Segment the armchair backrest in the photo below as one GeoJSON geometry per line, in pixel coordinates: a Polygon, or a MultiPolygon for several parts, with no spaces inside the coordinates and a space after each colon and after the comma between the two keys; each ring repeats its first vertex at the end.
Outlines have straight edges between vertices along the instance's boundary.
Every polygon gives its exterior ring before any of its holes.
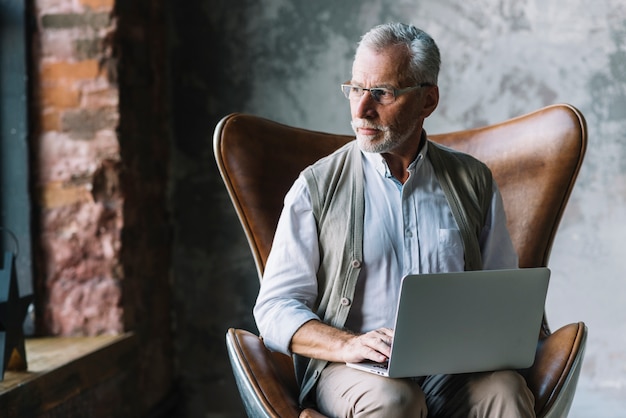
{"type": "MultiPolygon", "coordinates": [[[[485,162],[491,169],[502,194],[510,233],[520,260],[520,267],[546,266],[556,231],[580,168],[586,148],[587,136],[585,120],[577,109],[568,105],[553,105],[519,117],[487,127],[429,136],[434,141],[470,154],[485,162]]],[[[351,140],[351,136],[322,133],[287,126],[251,115],[233,114],[222,119],[215,130],[214,150],[218,166],[250,244],[259,274],[263,272],[283,203],[284,196],[302,169],[351,140]]]]}
{"type": "Polygon", "coordinates": [[[216,127],[214,135],[214,152],[219,169],[251,248],[260,278],[263,273],[283,204],[284,196],[303,169],[355,138],[348,136],[321,133],[288,126],[255,116],[240,114],[232,114],[223,118],[216,127]]]}
{"type": "Polygon", "coordinates": [[[520,267],[530,267],[547,266],[551,249],[556,232],[582,163],[587,143],[587,133],[585,119],[578,110],[568,105],[553,105],[525,115],[497,124],[481,128],[433,136],[432,140],[473,155],[490,167],[503,197],[508,227],[514,245],[518,253],[520,267]]]}

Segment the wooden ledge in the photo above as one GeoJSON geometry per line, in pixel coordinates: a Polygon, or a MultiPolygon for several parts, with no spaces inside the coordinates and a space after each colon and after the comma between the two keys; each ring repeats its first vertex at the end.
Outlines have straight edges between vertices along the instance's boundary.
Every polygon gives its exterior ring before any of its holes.
{"type": "Polygon", "coordinates": [[[25,347],[28,366],[28,370],[21,372],[5,371],[4,380],[0,382],[0,411],[8,412],[8,416],[25,416],[21,413],[39,413],[53,410],[56,406],[68,401],[80,394],[120,375],[127,375],[133,371],[137,362],[137,341],[133,332],[120,335],[88,337],[55,337],[27,339],[25,347]]]}

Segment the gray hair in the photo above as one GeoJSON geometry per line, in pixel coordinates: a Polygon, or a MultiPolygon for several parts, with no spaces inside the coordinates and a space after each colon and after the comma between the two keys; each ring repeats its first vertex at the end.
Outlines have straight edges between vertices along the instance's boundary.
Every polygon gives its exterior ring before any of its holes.
{"type": "Polygon", "coordinates": [[[441,62],[439,50],[435,42],[430,35],[414,26],[400,23],[389,23],[377,26],[373,28],[364,35],[358,45],[357,52],[363,47],[377,51],[381,51],[391,46],[398,45],[406,45],[409,57],[409,67],[404,75],[411,81],[417,84],[425,82],[436,85],[441,62]]]}

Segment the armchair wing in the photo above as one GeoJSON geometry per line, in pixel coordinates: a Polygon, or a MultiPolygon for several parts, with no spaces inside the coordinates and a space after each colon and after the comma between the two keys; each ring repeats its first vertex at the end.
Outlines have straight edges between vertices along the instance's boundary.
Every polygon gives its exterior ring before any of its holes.
{"type": "MultiPolygon", "coordinates": [[[[556,231],[579,171],[586,150],[587,132],[584,117],[577,109],[569,105],[553,105],[501,123],[481,128],[431,136],[432,140],[473,155],[485,162],[491,169],[502,193],[510,232],[520,260],[520,267],[546,266],[556,231]]],[[[261,279],[282,205],[282,199],[301,170],[352,139],[348,136],[315,132],[283,125],[250,115],[233,114],[223,118],[214,131],[214,153],[220,172],[245,232],[261,279]]],[[[318,412],[310,409],[302,410],[298,404],[298,390],[290,357],[266,350],[261,338],[245,330],[229,329],[226,336],[227,349],[240,394],[249,417],[322,417],[318,412]]],[[[569,324],[552,333],[545,319],[540,333],[534,365],[523,373],[536,399],[535,409],[538,417],[566,417],[571,406],[581,367],[586,343],[587,329],[583,322],[569,324]]]]}

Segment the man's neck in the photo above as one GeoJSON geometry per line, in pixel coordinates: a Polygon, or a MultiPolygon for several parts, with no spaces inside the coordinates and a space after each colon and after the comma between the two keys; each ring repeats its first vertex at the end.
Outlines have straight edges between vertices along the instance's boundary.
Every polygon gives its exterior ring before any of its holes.
{"type": "Polygon", "coordinates": [[[408,168],[413,162],[424,145],[426,140],[426,133],[422,130],[419,141],[406,141],[408,146],[386,153],[381,154],[386,162],[392,175],[403,184],[408,180],[409,176],[408,168]]]}

